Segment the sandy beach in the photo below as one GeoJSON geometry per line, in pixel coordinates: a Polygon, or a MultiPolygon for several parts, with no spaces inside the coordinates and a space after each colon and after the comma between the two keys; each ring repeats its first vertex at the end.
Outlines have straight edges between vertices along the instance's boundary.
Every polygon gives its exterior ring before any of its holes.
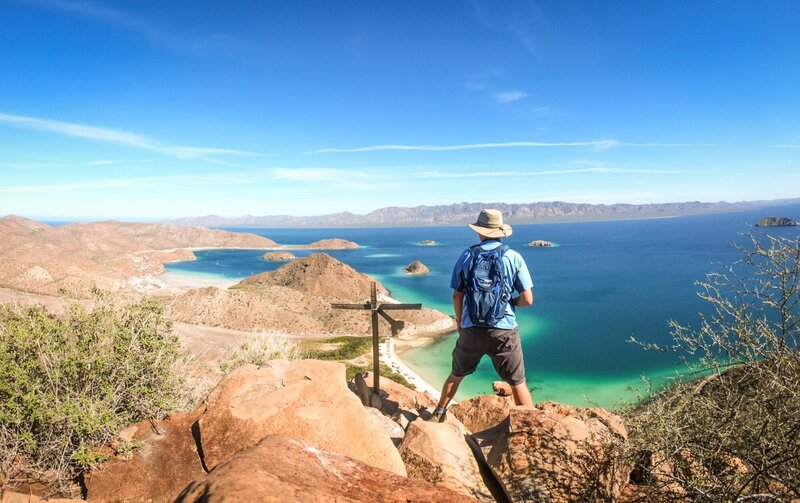
{"type": "Polygon", "coordinates": [[[229,279],[214,275],[208,275],[193,273],[189,273],[174,271],[167,271],[155,277],[163,284],[163,289],[180,292],[191,289],[211,287],[216,287],[222,289],[226,289],[238,283],[238,279],[229,279]]]}
{"type": "Polygon", "coordinates": [[[395,371],[402,375],[421,392],[428,392],[438,400],[440,396],[440,390],[422,378],[404,363],[397,354],[395,350],[395,338],[389,338],[379,346],[381,361],[387,364],[395,371]]]}

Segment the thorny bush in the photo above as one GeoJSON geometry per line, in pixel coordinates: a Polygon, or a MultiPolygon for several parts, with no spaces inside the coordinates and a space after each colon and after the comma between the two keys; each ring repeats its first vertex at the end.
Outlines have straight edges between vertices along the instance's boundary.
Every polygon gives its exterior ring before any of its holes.
{"type": "Polygon", "coordinates": [[[800,333],[800,238],[790,238],[751,233],[747,235],[747,244],[739,247],[743,258],[723,272],[708,275],[706,280],[699,283],[700,295],[710,306],[709,314],[701,317],[699,326],[694,328],[671,323],[674,345],[668,348],[645,344],[650,349],[676,351],[683,356],[689,372],[702,377],[693,381],[676,383],[627,412],[626,419],[631,432],[631,440],[643,469],[647,501],[784,501],[800,498],[800,361],[797,344],[800,333]]]}

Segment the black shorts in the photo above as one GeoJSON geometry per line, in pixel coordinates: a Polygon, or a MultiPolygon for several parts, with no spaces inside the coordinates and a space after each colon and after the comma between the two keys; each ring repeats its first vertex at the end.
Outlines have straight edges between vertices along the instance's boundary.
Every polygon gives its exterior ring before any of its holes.
{"type": "Polygon", "coordinates": [[[455,348],[452,353],[452,374],[457,377],[461,377],[474,373],[483,355],[489,355],[496,371],[502,380],[512,385],[522,384],[526,381],[524,364],[518,328],[510,329],[503,329],[483,327],[470,327],[461,329],[455,348]]]}

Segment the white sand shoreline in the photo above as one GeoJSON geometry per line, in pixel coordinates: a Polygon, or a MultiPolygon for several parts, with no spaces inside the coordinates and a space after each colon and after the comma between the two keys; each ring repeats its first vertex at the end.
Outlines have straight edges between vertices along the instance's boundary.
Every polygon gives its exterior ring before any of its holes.
{"type": "Polygon", "coordinates": [[[421,392],[428,392],[438,401],[441,392],[435,387],[421,377],[403,362],[395,351],[394,342],[394,338],[389,337],[385,342],[381,344],[379,349],[381,361],[388,365],[396,372],[400,373],[404,377],[421,392]]]}
{"type": "Polygon", "coordinates": [[[226,289],[238,283],[241,279],[235,279],[225,278],[218,275],[180,271],[167,271],[155,277],[168,289],[180,289],[178,290],[214,287],[222,289],[226,289]]]}

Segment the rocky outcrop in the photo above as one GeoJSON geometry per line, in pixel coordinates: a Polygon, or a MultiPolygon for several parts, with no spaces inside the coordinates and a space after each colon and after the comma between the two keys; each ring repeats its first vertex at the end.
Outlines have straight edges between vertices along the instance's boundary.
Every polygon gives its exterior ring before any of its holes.
{"type": "Polygon", "coordinates": [[[502,381],[494,381],[492,385],[493,391],[495,395],[503,397],[508,397],[513,395],[512,386],[506,382],[502,381]]]}
{"type": "Polygon", "coordinates": [[[202,413],[202,408],[190,414],[174,414],[164,421],[144,421],[122,432],[117,443],[127,445],[134,450],[129,453],[116,455],[86,477],[88,502],[109,503],[170,502],[189,483],[205,474],[192,431],[193,425],[202,413]]]}
{"type": "Polygon", "coordinates": [[[777,227],[792,226],[796,226],[800,225],[797,221],[784,217],[765,217],[760,220],[756,223],[756,227],[777,227]]]}
{"type": "Polygon", "coordinates": [[[501,423],[507,418],[514,406],[513,400],[509,397],[502,397],[494,395],[481,395],[461,402],[448,408],[448,413],[452,415],[456,418],[472,433],[479,432],[492,428],[501,423]]]}
{"type": "Polygon", "coordinates": [[[430,273],[430,269],[424,264],[418,260],[416,260],[404,267],[404,269],[408,274],[413,275],[426,275],[430,273]]]}
{"type": "Polygon", "coordinates": [[[337,250],[356,249],[361,246],[357,243],[343,239],[335,238],[331,238],[329,239],[322,239],[306,245],[286,246],[284,248],[299,249],[328,250],[337,250]]]}
{"type": "Polygon", "coordinates": [[[275,262],[287,262],[292,260],[296,258],[295,255],[289,252],[274,252],[268,252],[262,257],[264,261],[275,262]]]}
{"type": "Polygon", "coordinates": [[[553,243],[548,241],[542,240],[535,240],[528,243],[527,246],[532,247],[552,247],[553,243]]]}
{"type": "Polygon", "coordinates": [[[55,498],[44,499],[34,494],[13,491],[5,490],[0,492],[0,502],[3,503],[76,503],[84,500],[79,499],[55,498]]]}
{"type": "MultiPolygon", "coordinates": [[[[176,297],[169,307],[172,318],[186,323],[219,326],[239,330],[265,330],[298,335],[365,335],[371,332],[369,316],[351,311],[331,309],[331,303],[363,303],[369,298],[371,285],[374,280],[326,254],[313,254],[295,260],[272,271],[251,276],[225,291],[214,287],[193,290],[176,297]]],[[[399,335],[415,332],[434,332],[450,328],[454,324],[446,314],[430,309],[402,312],[402,319],[405,324],[399,335]]],[[[378,283],[377,288],[380,298],[387,300],[387,290],[378,283]]],[[[388,324],[380,323],[381,334],[391,334],[388,324]]]]}
{"type": "Polygon", "coordinates": [[[389,503],[430,502],[466,503],[476,501],[446,488],[415,479],[403,477],[371,466],[340,454],[332,453],[286,436],[270,436],[260,441],[257,445],[242,452],[220,465],[205,477],[191,484],[177,499],[177,503],[263,502],[270,503],[296,502],[303,503],[336,502],[371,503],[376,501],[389,503]]]}
{"type": "Polygon", "coordinates": [[[417,420],[410,424],[399,450],[405,464],[409,477],[424,480],[485,502],[494,502],[495,500],[482,478],[478,464],[465,438],[466,430],[453,422],[442,423],[417,420]]]}
{"type": "Polygon", "coordinates": [[[534,408],[514,408],[505,420],[495,427],[473,433],[471,437],[479,447],[487,464],[500,482],[511,501],[543,501],[558,502],[612,500],[618,499],[629,479],[631,468],[622,464],[621,445],[627,438],[627,432],[619,417],[601,409],[586,409],[547,402],[539,404],[534,408]]]}
{"type": "Polygon", "coordinates": [[[304,360],[296,362],[273,361],[260,368],[250,365],[242,367],[225,377],[208,398],[205,412],[198,422],[199,437],[206,467],[212,469],[238,452],[251,447],[267,435],[287,434],[318,449],[339,453],[400,475],[405,475],[405,469],[399,454],[378,420],[366,412],[358,399],[347,389],[344,365],[339,363],[304,360]]]}

